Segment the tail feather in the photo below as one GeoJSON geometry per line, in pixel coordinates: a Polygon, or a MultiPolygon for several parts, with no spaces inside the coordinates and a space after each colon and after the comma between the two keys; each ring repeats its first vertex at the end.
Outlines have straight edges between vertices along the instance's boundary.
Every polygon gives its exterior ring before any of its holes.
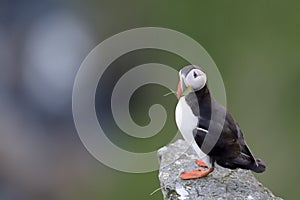
{"type": "Polygon", "coordinates": [[[266,169],[266,165],[262,160],[258,159],[256,159],[256,163],[258,164],[254,164],[253,162],[253,164],[249,166],[249,169],[257,173],[261,173],[265,171],[266,169]]]}
{"type": "Polygon", "coordinates": [[[257,173],[261,173],[265,171],[266,169],[266,165],[263,161],[259,159],[255,159],[256,162],[255,162],[251,159],[248,158],[244,156],[239,156],[239,157],[229,160],[221,160],[217,159],[217,164],[218,164],[223,167],[233,169],[239,168],[244,169],[251,170],[257,173]]]}

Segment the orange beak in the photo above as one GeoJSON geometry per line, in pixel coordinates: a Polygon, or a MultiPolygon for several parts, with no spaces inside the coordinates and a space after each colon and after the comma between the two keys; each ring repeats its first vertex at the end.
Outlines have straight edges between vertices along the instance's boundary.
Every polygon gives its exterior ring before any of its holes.
{"type": "Polygon", "coordinates": [[[177,97],[180,98],[182,93],[181,81],[179,81],[177,91],[177,97]]]}

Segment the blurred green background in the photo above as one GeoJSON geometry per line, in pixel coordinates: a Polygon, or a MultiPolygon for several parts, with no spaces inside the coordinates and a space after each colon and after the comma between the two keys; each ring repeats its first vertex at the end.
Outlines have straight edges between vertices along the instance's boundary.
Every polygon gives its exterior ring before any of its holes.
{"type": "MultiPolygon", "coordinates": [[[[0,114],[0,199],[150,199],[162,199],[161,191],[149,196],[149,194],[159,187],[158,171],[144,174],[130,174],[116,171],[101,164],[91,156],[81,143],[74,127],[71,109],[71,93],[75,74],[85,56],[99,43],[105,39],[124,30],[138,27],[149,26],[170,28],[188,35],[201,44],[211,56],[217,65],[223,77],[227,95],[227,106],[244,131],[247,141],[254,153],[268,164],[267,172],[255,176],[276,195],[286,199],[297,199],[300,175],[300,162],[297,158],[300,148],[298,144],[300,124],[300,93],[297,87],[300,76],[299,60],[300,56],[300,2],[294,1],[265,0],[261,1],[168,1],[94,1],[73,1],[1,0],[0,5],[0,114]]],[[[113,122],[108,106],[109,89],[120,75],[136,65],[149,62],[155,62],[167,64],[179,70],[186,62],[175,55],[159,51],[146,50],[133,52],[118,59],[106,73],[105,83],[109,86],[104,92],[100,85],[96,97],[99,122],[104,124],[110,131],[108,137],[116,144],[132,151],[145,152],[156,149],[168,143],[176,127],[173,114],[176,103],[175,96],[162,97],[168,90],[157,85],[141,87],[136,93],[130,104],[133,119],[139,124],[145,125],[150,121],[147,117],[148,107],[154,103],[160,103],[165,106],[169,115],[168,122],[159,135],[144,141],[124,135],[113,122]]]]}

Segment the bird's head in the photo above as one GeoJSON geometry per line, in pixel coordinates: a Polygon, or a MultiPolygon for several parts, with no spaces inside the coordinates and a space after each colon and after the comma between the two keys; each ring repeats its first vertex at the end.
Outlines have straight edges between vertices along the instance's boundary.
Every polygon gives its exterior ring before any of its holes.
{"type": "Polygon", "coordinates": [[[182,96],[184,96],[187,90],[195,91],[200,90],[206,85],[207,79],[206,75],[201,69],[201,68],[195,65],[190,65],[186,66],[179,71],[179,77],[180,79],[178,84],[177,95],[179,99],[182,96]]]}

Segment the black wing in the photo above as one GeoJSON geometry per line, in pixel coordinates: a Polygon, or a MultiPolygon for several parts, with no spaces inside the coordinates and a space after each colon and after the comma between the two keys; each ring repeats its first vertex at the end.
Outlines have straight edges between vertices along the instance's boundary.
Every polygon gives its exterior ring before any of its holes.
{"type": "Polygon", "coordinates": [[[250,169],[257,172],[261,172],[265,170],[265,166],[263,162],[255,158],[246,143],[242,132],[240,128],[234,120],[232,116],[227,111],[223,106],[214,101],[212,110],[216,115],[212,121],[211,116],[201,115],[201,110],[198,119],[198,127],[194,131],[194,137],[196,142],[203,152],[207,154],[213,158],[221,166],[234,169],[239,168],[250,169]],[[208,148],[206,149],[207,145],[203,145],[204,139],[206,144],[215,144],[212,149],[208,148]],[[223,126],[221,122],[223,121],[220,116],[225,113],[225,120],[223,126]],[[221,134],[217,134],[219,132],[214,130],[221,130],[221,134]],[[210,124],[210,132],[207,131],[209,126],[210,124]]]}

